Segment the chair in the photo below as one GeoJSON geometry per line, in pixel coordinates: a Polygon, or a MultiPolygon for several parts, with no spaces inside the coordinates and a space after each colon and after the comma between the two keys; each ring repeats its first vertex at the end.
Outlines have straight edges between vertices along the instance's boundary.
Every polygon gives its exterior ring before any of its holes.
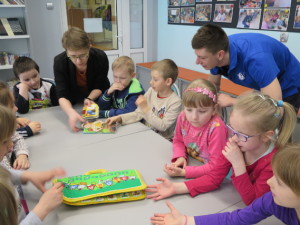
{"type": "Polygon", "coordinates": [[[179,90],[178,86],[174,83],[173,85],[172,83],[171,89],[181,98],[180,90],[179,90]]]}
{"type": "Polygon", "coordinates": [[[50,82],[55,85],[56,85],[55,80],[51,78],[41,78],[43,79],[50,82]]]}

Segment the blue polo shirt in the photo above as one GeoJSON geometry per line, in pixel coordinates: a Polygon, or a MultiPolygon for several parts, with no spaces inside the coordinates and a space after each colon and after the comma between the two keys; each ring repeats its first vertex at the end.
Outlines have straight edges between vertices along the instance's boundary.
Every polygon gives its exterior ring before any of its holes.
{"type": "Polygon", "coordinates": [[[267,86],[276,78],[278,78],[282,90],[282,94],[284,98],[297,93],[300,86],[300,63],[284,44],[266,35],[255,33],[245,33],[241,34],[229,35],[230,50],[230,64],[228,70],[222,67],[215,67],[210,72],[214,75],[220,74],[226,77],[235,83],[258,90],[267,86]]]}

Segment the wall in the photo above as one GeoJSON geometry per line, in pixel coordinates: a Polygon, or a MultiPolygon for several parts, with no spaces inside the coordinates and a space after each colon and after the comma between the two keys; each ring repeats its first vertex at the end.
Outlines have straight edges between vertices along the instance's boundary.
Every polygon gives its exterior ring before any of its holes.
{"type": "MultiPolygon", "coordinates": [[[[209,73],[209,71],[205,70],[200,66],[195,64],[195,56],[194,51],[191,46],[191,40],[194,35],[199,28],[198,26],[178,25],[168,25],[167,21],[168,11],[168,0],[159,1],[158,8],[158,40],[157,61],[166,58],[171,58],[176,62],[178,66],[202,72],[209,73]]],[[[300,60],[300,47],[299,43],[300,37],[300,33],[289,33],[289,39],[286,45],[295,56],[300,60]]],[[[240,29],[225,28],[224,30],[228,35],[236,33],[249,32],[259,32],[270,36],[278,40],[279,40],[280,32],[274,31],[248,30],[240,29]]]]}

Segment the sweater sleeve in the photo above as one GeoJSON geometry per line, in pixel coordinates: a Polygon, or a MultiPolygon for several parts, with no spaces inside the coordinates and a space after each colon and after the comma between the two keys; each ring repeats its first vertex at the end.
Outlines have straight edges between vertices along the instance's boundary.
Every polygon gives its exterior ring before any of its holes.
{"type": "Polygon", "coordinates": [[[184,182],[188,189],[191,196],[193,197],[199,194],[211,191],[216,189],[220,187],[221,184],[228,173],[231,167],[231,164],[221,153],[216,162],[216,166],[209,173],[195,179],[186,181],[184,182]]]}
{"type": "Polygon", "coordinates": [[[218,161],[218,159],[222,153],[227,141],[227,129],[225,125],[221,120],[219,124],[219,126],[215,126],[212,131],[208,141],[208,149],[210,153],[209,159],[208,163],[204,164],[200,166],[189,166],[185,167],[186,175],[185,177],[188,179],[199,177],[204,175],[210,172],[217,165],[218,161]]]}
{"type": "Polygon", "coordinates": [[[177,158],[182,157],[186,158],[187,160],[186,149],[185,145],[183,141],[183,137],[181,131],[181,129],[183,121],[183,114],[181,113],[178,118],[177,121],[174,135],[173,144],[173,151],[172,162],[175,162],[177,158]]]}
{"type": "Polygon", "coordinates": [[[15,99],[15,105],[17,106],[18,110],[19,113],[23,114],[28,113],[29,109],[29,101],[25,99],[22,95],[19,94],[19,88],[16,86],[19,84],[17,84],[13,87],[13,91],[15,99]]]}
{"type": "Polygon", "coordinates": [[[274,214],[275,211],[278,206],[274,202],[271,192],[269,192],[255,201],[250,205],[244,209],[240,209],[230,212],[221,213],[202,216],[196,216],[194,217],[196,225],[232,225],[251,224],[255,224],[264,219],[274,214]]]}
{"type": "Polygon", "coordinates": [[[253,171],[252,175],[250,176],[257,178],[253,181],[252,182],[248,172],[236,177],[237,176],[232,175],[231,179],[233,184],[239,193],[244,203],[247,205],[251,204],[253,201],[267,192],[270,191],[270,188],[266,181],[273,176],[273,174],[271,166],[271,159],[274,154],[275,150],[273,152],[263,157],[257,162],[261,166],[257,166],[257,171],[253,171]]]}
{"type": "Polygon", "coordinates": [[[18,133],[20,135],[24,138],[33,136],[33,133],[31,128],[27,125],[25,127],[21,127],[16,129],[16,130],[18,133]]]}
{"type": "Polygon", "coordinates": [[[50,89],[50,93],[51,105],[53,106],[57,106],[58,104],[58,100],[56,90],[56,86],[53,84],[50,89]]]}
{"type": "Polygon", "coordinates": [[[19,224],[20,225],[42,225],[42,221],[41,220],[34,212],[30,212],[19,224]]]}
{"type": "Polygon", "coordinates": [[[174,92],[172,95],[176,97],[171,97],[170,95],[170,103],[167,107],[164,115],[163,118],[158,117],[152,110],[149,110],[144,116],[144,118],[147,122],[149,124],[155,129],[161,132],[165,131],[171,127],[176,121],[179,114],[181,110],[181,101],[177,96],[174,92]]]}
{"type": "Polygon", "coordinates": [[[28,156],[29,154],[28,147],[26,143],[25,142],[24,138],[17,133],[19,132],[15,132],[13,136],[12,135],[12,140],[14,145],[13,150],[16,154],[16,156],[23,154],[27,155],[28,156]]]}

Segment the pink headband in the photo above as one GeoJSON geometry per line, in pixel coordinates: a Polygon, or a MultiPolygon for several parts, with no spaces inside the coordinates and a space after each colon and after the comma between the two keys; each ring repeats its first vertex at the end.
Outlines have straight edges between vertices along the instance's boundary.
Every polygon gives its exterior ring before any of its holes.
{"type": "Polygon", "coordinates": [[[193,88],[189,88],[184,91],[184,92],[193,91],[198,93],[202,93],[202,94],[206,95],[213,100],[213,102],[217,103],[216,96],[217,95],[213,94],[213,92],[205,88],[200,87],[197,87],[193,88]]]}

